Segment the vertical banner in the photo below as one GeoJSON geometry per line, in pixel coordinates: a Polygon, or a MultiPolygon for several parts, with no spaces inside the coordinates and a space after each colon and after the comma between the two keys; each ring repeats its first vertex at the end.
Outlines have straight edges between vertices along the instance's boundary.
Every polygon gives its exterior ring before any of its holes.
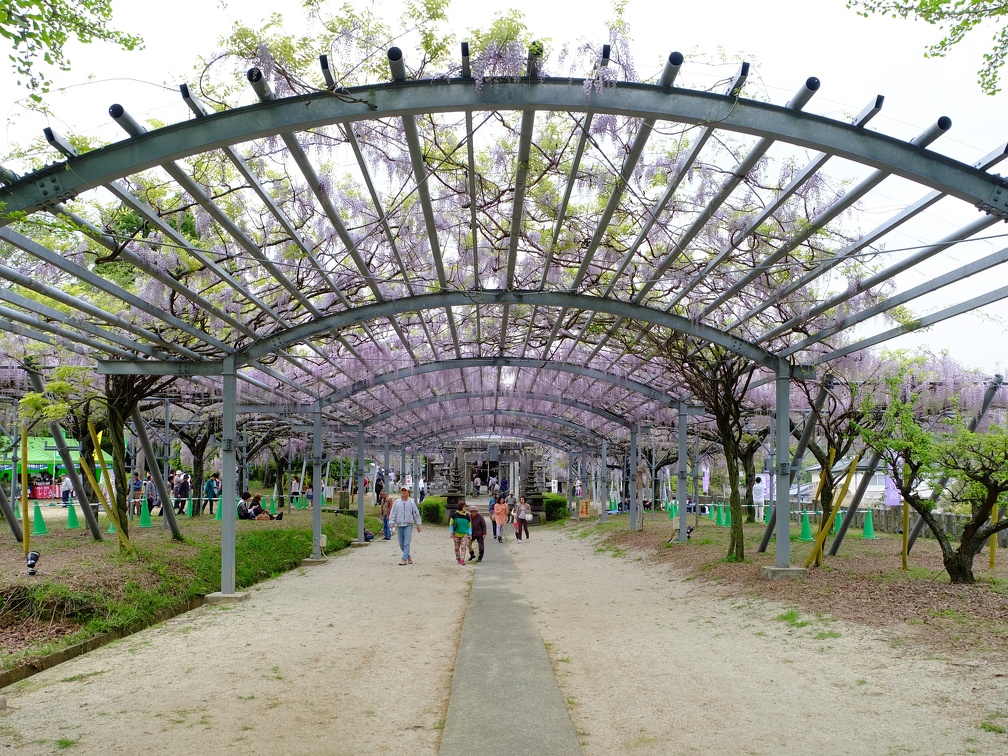
{"type": "Polygon", "coordinates": [[[900,506],[902,502],[899,490],[896,486],[895,482],[889,475],[885,475],[885,487],[884,502],[885,506],[900,506]]]}
{"type": "Polygon", "coordinates": [[[704,467],[702,470],[702,491],[704,495],[708,494],[710,478],[710,472],[709,468],[704,467]]]}

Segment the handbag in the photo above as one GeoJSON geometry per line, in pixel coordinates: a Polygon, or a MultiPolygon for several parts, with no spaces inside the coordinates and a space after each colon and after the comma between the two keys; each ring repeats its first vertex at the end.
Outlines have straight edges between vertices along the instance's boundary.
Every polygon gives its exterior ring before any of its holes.
{"type": "Polygon", "coordinates": [[[533,520],[533,516],[532,513],[528,512],[524,514],[524,518],[527,522],[531,522],[533,520]]]}

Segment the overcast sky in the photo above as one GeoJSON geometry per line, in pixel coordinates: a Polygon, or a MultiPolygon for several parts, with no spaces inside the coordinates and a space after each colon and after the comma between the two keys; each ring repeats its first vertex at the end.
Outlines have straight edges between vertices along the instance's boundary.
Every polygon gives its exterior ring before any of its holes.
{"type": "MultiPolygon", "coordinates": [[[[900,139],[910,139],[944,114],[952,118],[954,128],[931,149],[971,163],[1008,139],[1008,94],[984,96],[975,75],[994,28],[975,31],[948,58],[924,59],[925,44],[938,39],[938,29],[921,23],[883,18],[862,19],[846,8],[844,0],[768,0],[761,2],[660,3],[628,0],[625,18],[629,22],[636,67],[643,79],[657,74],[669,52],[679,50],[687,57],[678,83],[699,88],[731,75],[743,59],[752,62],[751,84],[775,103],[784,104],[809,75],[820,77],[823,86],[805,110],[841,119],[861,110],[877,93],[885,95],[885,107],[870,127],[900,139]]],[[[8,75],[0,76],[0,141],[23,144],[49,125],[63,133],[89,134],[113,141],[124,137],[107,116],[108,106],[118,101],[140,121],[151,118],[170,123],[191,117],[178,93],[178,84],[193,81],[197,55],[209,56],[237,18],[255,26],[272,11],[300,19],[300,4],[246,0],[224,4],[210,0],[175,0],[166,4],[152,4],[145,0],[113,0],[116,27],[144,36],[147,49],[129,54],[104,45],[70,46],[71,72],[55,72],[50,118],[22,108],[23,96],[8,75]]],[[[612,16],[612,0],[580,0],[575,4],[520,0],[455,1],[450,15],[457,42],[465,39],[468,29],[487,25],[502,9],[519,8],[536,37],[549,38],[555,51],[563,42],[607,41],[605,21],[612,16]]],[[[929,344],[935,350],[947,348],[967,364],[989,371],[1002,370],[1008,363],[1008,303],[1003,302],[987,312],[963,316],[918,336],[899,340],[899,345],[929,344]]],[[[377,4],[392,19],[401,3],[391,0],[377,4]]],[[[1008,245],[1008,238],[988,243],[989,251],[1008,245]]],[[[988,235],[1008,232],[1008,226],[998,225],[988,235]]]]}

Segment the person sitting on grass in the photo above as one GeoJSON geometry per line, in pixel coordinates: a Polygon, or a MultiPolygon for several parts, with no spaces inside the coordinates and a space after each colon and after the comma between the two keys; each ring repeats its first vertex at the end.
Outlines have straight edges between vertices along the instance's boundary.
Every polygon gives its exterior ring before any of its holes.
{"type": "Polygon", "coordinates": [[[275,516],[271,514],[261,506],[261,494],[252,495],[247,491],[243,491],[240,496],[241,500],[237,506],[237,518],[248,520],[282,520],[283,516],[282,512],[275,516]]]}
{"type": "Polygon", "coordinates": [[[251,503],[249,507],[249,511],[252,516],[251,519],[258,520],[282,520],[283,516],[282,512],[276,515],[272,515],[268,510],[264,509],[261,503],[262,495],[258,493],[252,496],[251,503]]]}

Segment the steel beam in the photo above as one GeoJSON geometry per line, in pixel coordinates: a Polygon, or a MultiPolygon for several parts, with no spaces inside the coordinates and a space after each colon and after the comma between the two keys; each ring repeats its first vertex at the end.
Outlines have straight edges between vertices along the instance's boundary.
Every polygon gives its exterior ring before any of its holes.
{"type": "Polygon", "coordinates": [[[68,164],[57,163],[22,179],[2,191],[6,214],[0,218],[0,225],[11,222],[20,213],[47,207],[118,178],[208,150],[280,134],[323,127],[330,124],[442,113],[489,110],[540,110],[601,113],[703,125],[715,123],[724,130],[771,138],[812,150],[825,152],[920,183],[992,212],[1008,213],[1008,196],[996,178],[944,156],[912,146],[907,142],[815,115],[738,97],[678,89],[673,92],[653,85],[619,82],[584,96],[583,80],[549,77],[530,87],[526,82],[496,82],[494,86],[478,89],[465,79],[370,84],[342,91],[338,97],[321,93],[309,98],[299,96],[247,106],[170,126],[69,159],[68,164]]]}
{"type": "Polygon", "coordinates": [[[296,325],[287,330],[264,337],[236,353],[236,365],[244,364],[289,346],[303,342],[321,333],[338,331],[351,325],[404,313],[481,304],[526,304],[601,312],[619,317],[633,319],[668,328],[724,347],[765,367],[776,368],[776,357],[764,349],[739,337],[728,335],[713,327],[667,312],[643,305],[569,292],[484,290],[476,292],[447,291],[365,305],[346,312],[333,313],[319,320],[296,325]]]}

